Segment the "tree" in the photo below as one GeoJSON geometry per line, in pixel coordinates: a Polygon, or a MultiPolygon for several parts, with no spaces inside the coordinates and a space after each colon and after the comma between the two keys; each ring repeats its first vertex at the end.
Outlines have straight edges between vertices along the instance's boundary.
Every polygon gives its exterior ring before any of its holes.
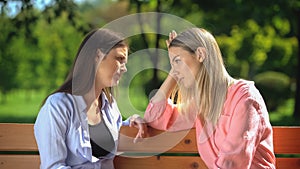
{"type": "Polygon", "coordinates": [[[189,2],[178,1],[171,3],[172,11],[179,13],[184,17],[194,21],[201,27],[208,28],[216,37],[224,54],[225,60],[231,74],[248,79],[253,79],[254,75],[269,70],[281,72],[286,74],[292,79],[297,79],[297,86],[295,101],[295,108],[294,117],[300,118],[299,105],[299,76],[296,76],[295,71],[300,72],[299,63],[297,68],[297,59],[299,61],[299,42],[299,36],[297,32],[299,28],[299,1],[295,0],[288,1],[280,0],[275,2],[270,0],[263,1],[255,0],[250,1],[212,0],[206,0],[200,1],[192,0],[189,2]],[[192,14],[196,11],[198,16],[192,14]],[[186,8],[187,4],[190,8],[186,8]]]}
{"type": "Polygon", "coordinates": [[[38,65],[34,66],[35,71],[37,75],[36,78],[35,84],[44,89],[52,90],[58,86],[63,83],[64,79],[65,79],[69,69],[72,65],[73,61],[81,40],[83,37],[83,33],[77,31],[75,27],[68,21],[68,15],[66,12],[51,21],[51,23],[46,22],[46,20],[42,19],[38,22],[34,31],[33,34],[37,39],[37,44],[35,45],[39,48],[35,52],[39,61],[38,65]],[[48,36],[51,35],[51,38],[48,36]]]}
{"type": "Polygon", "coordinates": [[[16,75],[17,66],[18,60],[14,56],[9,49],[9,47],[12,36],[14,36],[14,28],[10,21],[8,17],[3,14],[2,13],[0,20],[2,26],[0,26],[0,30],[1,34],[0,39],[0,78],[1,76],[0,85],[0,92],[4,97],[1,101],[1,102],[5,102],[5,97],[8,92],[16,88],[17,84],[14,78],[16,75]]]}
{"type": "MultiPolygon", "coordinates": [[[[158,49],[161,48],[160,43],[161,39],[161,35],[158,33],[154,35],[147,35],[143,33],[139,36],[142,38],[139,40],[143,43],[136,43],[133,45],[139,44],[143,44],[138,47],[140,48],[149,49],[150,46],[152,46],[156,49],[152,51],[147,50],[148,55],[150,58],[153,65],[154,69],[150,70],[152,71],[152,78],[142,84],[145,90],[145,95],[148,97],[153,89],[158,89],[161,84],[163,80],[159,78],[159,72],[158,67],[159,59],[159,54],[158,49]]],[[[141,10],[143,10],[143,5],[147,5],[148,6],[148,10],[152,10],[159,13],[161,12],[161,0],[151,1],[152,2],[145,0],[146,1],[132,0],[130,2],[130,8],[131,12],[134,11],[137,13],[146,12],[141,10]]],[[[161,15],[157,15],[156,22],[156,32],[161,32],[161,15]]],[[[143,23],[142,22],[140,17],[138,17],[139,23],[140,32],[145,32],[143,23]]],[[[142,73],[147,73],[146,71],[142,73]]]]}
{"type": "MultiPolygon", "coordinates": [[[[15,88],[20,88],[29,90],[34,89],[42,89],[53,90],[57,85],[62,83],[67,73],[68,68],[72,65],[72,61],[83,35],[79,30],[84,32],[91,29],[84,27],[85,23],[77,22],[80,18],[76,10],[76,5],[73,1],[67,0],[58,0],[46,7],[43,12],[35,8],[32,1],[22,1],[19,13],[15,16],[10,18],[5,16],[5,10],[3,10],[2,17],[3,23],[8,22],[0,27],[3,31],[5,36],[0,40],[4,42],[1,48],[2,53],[1,57],[6,65],[1,67],[4,76],[7,80],[2,82],[0,85],[2,90],[6,92],[15,88]],[[10,25],[10,28],[6,28],[10,25]]],[[[4,3],[3,9],[8,4],[4,3]]]]}
{"type": "Polygon", "coordinates": [[[297,122],[299,123],[300,121],[300,8],[300,2],[298,2],[298,5],[295,10],[296,16],[298,19],[296,26],[297,27],[297,31],[298,47],[298,65],[296,71],[297,75],[296,80],[296,88],[295,101],[294,116],[297,122]]]}
{"type": "Polygon", "coordinates": [[[8,17],[5,9],[7,4],[6,0],[2,5],[1,14],[1,18],[2,24],[0,28],[3,35],[1,39],[1,51],[0,60],[2,60],[1,65],[1,76],[6,80],[1,80],[0,85],[1,92],[5,94],[14,89],[19,87],[25,80],[19,81],[17,79],[18,73],[17,73],[20,68],[20,64],[23,57],[18,58],[16,53],[21,53],[24,48],[24,42],[17,41],[18,36],[21,36],[29,42],[35,42],[35,39],[31,37],[31,27],[33,23],[37,20],[37,16],[36,16],[32,6],[29,1],[23,1],[20,10],[19,14],[13,18],[8,17]],[[15,50],[13,46],[19,46],[15,50]]]}
{"type": "MultiPolygon", "coordinates": [[[[270,0],[263,1],[257,0],[250,1],[214,0],[204,0],[200,1],[192,0],[164,1],[140,1],[130,0],[131,12],[137,12],[158,11],[165,12],[179,16],[190,21],[197,26],[206,28],[214,34],[219,43],[224,56],[224,59],[230,73],[235,76],[253,80],[255,75],[269,70],[283,73],[288,75],[293,83],[293,79],[300,79],[296,77],[295,70],[297,67],[297,48],[299,48],[299,36],[297,39],[297,32],[299,20],[299,13],[295,15],[299,9],[299,2],[296,0],[287,1],[281,0],[275,2],[270,0]]],[[[299,102],[297,98],[299,94],[296,94],[295,105],[295,111],[294,115],[297,115],[299,102]]],[[[296,93],[300,93],[298,88],[296,93]]],[[[298,81],[297,86],[300,86],[298,81]]]]}

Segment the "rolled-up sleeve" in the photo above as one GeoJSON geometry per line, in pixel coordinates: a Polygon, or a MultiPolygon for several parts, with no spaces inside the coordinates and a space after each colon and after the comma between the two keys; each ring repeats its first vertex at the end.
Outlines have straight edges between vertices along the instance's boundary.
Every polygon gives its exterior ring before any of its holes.
{"type": "Polygon", "coordinates": [[[226,169],[228,168],[233,169],[237,169],[250,168],[252,160],[255,154],[256,149],[260,141],[264,128],[262,124],[262,118],[259,112],[260,107],[258,103],[252,98],[245,95],[237,104],[235,109],[232,115],[233,116],[230,123],[229,131],[221,146],[219,152],[214,168],[222,168],[226,169]]]}
{"type": "Polygon", "coordinates": [[[37,143],[39,150],[41,161],[41,168],[61,168],[66,169],[72,167],[66,166],[65,161],[67,157],[67,147],[65,143],[67,128],[66,115],[65,108],[59,107],[57,103],[52,103],[57,101],[53,100],[49,100],[41,109],[38,116],[34,126],[34,132],[37,143]]]}
{"type": "Polygon", "coordinates": [[[147,107],[144,117],[145,120],[148,124],[150,126],[157,129],[162,130],[177,131],[189,129],[195,126],[195,117],[192,117],[191,113],[186,116],[183,115],[179,113],[177,108],[175,104],[172,103],[171,99],[167,99],[169,100],[163,100],[154,104],[151,100],[147,107]]]}

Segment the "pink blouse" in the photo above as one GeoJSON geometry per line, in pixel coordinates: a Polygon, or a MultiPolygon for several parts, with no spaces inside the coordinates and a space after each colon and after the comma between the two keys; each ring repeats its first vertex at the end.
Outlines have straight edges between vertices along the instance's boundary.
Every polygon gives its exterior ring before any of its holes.
{"type": "Polygon", "coordinates": [[[169,100],[156,103],[149,102],[144,118],[151,127],[162,130],[175,131],[184,130],[196,127],[198,151],[208,168],[239,169],[269,168],[274,169],[275,167],[275,156],[273,150],[273,136],[272,127],[269,120],[268,112],[263,99],[261,95],[254,85],[254,82],[243,80],[237,80],[234,84],[229,87],[223,110],[216,126],[214,129],[210,123],[202,124],[200,120],[191,116],[187,118],[180,115],[175,105],[169,100]]]}

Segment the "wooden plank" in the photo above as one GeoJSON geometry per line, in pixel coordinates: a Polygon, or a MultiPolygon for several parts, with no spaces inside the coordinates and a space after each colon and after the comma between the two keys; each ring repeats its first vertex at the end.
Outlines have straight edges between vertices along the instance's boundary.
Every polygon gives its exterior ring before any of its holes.
{"type": "Polygon", "coordinates": [[[274,148],[274,152],[277,154],[300,154],[300,127],[292,127],[290,126],[286,127],[282,127],[274,126],[273,128],[274,148]]]}
{"type": "Polygon", "coordinates": [[[37,145],[34,137],[33,130],[33,124],[29,124],[9,123],[0,123],[0,151],[38,151],[37,145]]]}
{"type": "MultiPolygon", "coordinates": [[[[195,129],[178,132],[167,132],[149,128],[149,137],[138,143],[133,143],[133,139],[137,133],[137,129],[126,127],[121,128],[120,140],[118,149],[120,152],[135,153],[139,153],[143,152],[156,154],[165,152],[186,153],[197,153],[197,149],[195,135],[195,129]]],[[[140,158],[126,157],[121,155],[116,157],[115,161],[117,169],[154,168],[152,167],[159,168],[205,168],[205,165],[200,157],[190,156],[164,156],[138,157],[140,158]]],[[[26,153],[26,151],[38,151],[33,132],[33,124],[0,123],[0,151],[18,151],[26,153]]],[[[300,154],[300,127],[296,127],[284,126],[286,127],[273,126],[274,150],[276,154],[300,154]]],[[[2,153],[0,156],[0,168],[6,169],[13,168],[39,168],[39,155],[13,155],[2,153]]],[[[300,168],[300,158],[288,158],[280,157],[276,159],[276,165],[278,169],[289,168],[300,168]]]]}
{"type": "Polygon", "coordinates": [[[123,126],[121,129],[120,139],[118,147],[118,151],[125,152],[155,152],[159,153],[166,152],[174,152],[179,153],[183,152],[188,153],[198,153],[195,135],[195,129],[187,130],[186,131],[172,132],[161,131],[151,128],[148,129],[149,136],[141,141],[142,142],[133,143],[133,140],[137,132],[137,129],[123,126]]]}
{"type": "MultiPolygon", "coordinates": [[[[191,129],[188,133],[186,131],[173,133],[171,132],[165,132],[149,128],[149,131],[151,139],[143,139],[145,141],[134,144],[133,139],[137,130],[133,128],[126,127],[122,127],[119,147],[119,151],[127,151],[125,152],[135,151],[139,152],[140,151],[159,152],[167,150],[177,152],[188,152],[197,153],[197,150],[195,138],[195,129],[191,129]],[[174,145],[167,145],[172,144],[174,145]]],[[[0,123],[0,151],[38,151],[34,137],[33,132],[33,124],[0,123]]],[[[280,127],[277,126],[273,127],[274,135],[274,149],[277,154],[300,154],[300,133],[300,127],[280,127]]]]}
{"type": "MultiPolygon", "coordinates": [[[[129,152],[133,151],[140,152],[186,152],[197,153],[197,148],[195,136],[195,128],[188,131],[174,132],[167,132],[156,130],[152,128],[149,128],[149,138],[145,139],[141,142],[133,144],[133,139],[137,131],[137,130],[132,128],[126,127],[121,127],[121,134],[119,146],[118,150],[120,151],[129,152]]],[[[274,150],[276,154],[300,154],[300,127],[294,127],[286,126],[282,127],[278,126],[274,126],[273,129],[274,150]]]]}
{"type": "Polygon", "coordinates": [[[115,168],[118,169],[151,169],[155,168],[162,169],[207,169],[207,168],[205,164],[200,157],[179,156],[162,156],[140,157],[127,157],[117,156],[115,159],[115,168]]]}
{"type": "Polygon", "coordinates": [[[276,158],[276,169],[288,169],[286,168],[293,169],[299,169],[300,167],[300,158],[276,158]]]}
{"type": "Polygon", "coordinates": [[[40,162],[39,155],[0,155],[0,168],[3,169],[39,169],[40,162]]]}

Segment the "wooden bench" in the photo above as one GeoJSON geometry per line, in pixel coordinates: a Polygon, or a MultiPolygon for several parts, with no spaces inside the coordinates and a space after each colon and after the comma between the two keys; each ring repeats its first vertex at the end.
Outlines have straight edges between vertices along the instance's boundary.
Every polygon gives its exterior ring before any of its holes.
{"type": "MultiPolygon", "coordinates": [[[[185,168],[196,169],[207,168],[197,153],[197,149],[195,139],[195,130],[176,132],[164,132],[149,128],[150,137],[141,142],[135,143],[132,142],[133,137],[137,131],[135,128],[123,127],[121,129],[120,141],[118,149],[120,153],[114,160],[116,169],[142,169],[158,168],[164,169],[185,168]],[[155,140],[159,136],[159,142],[155,140]],[[169,142],[173,140],[173,144],[169,142]]],[[[40,161],[36,144],[33,133],[33,124],[0,123],[0,169],[38,169],[40,161]]],[[[273,127],[274,133],[274,150],[276,154],[276,165],[278,169],[300,168],[300,127],[273,127]]]]}

